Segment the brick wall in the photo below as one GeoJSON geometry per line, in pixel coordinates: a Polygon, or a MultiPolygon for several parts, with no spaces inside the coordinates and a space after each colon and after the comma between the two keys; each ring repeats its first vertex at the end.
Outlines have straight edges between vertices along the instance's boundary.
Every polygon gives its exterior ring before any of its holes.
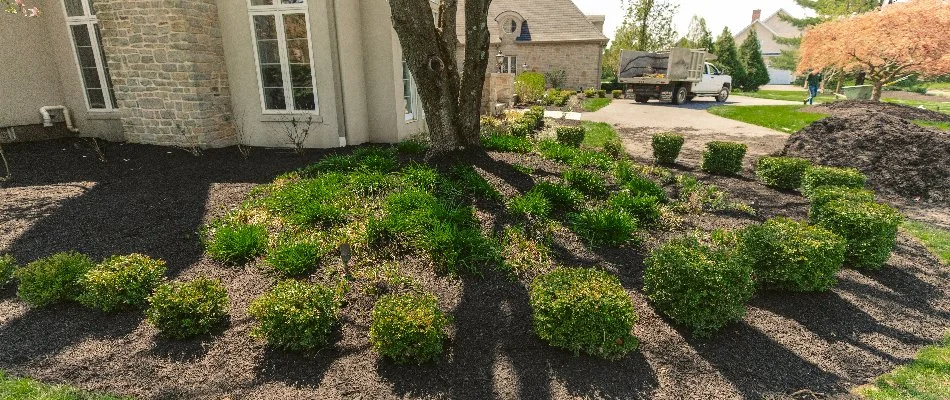
{"type": "MultiPolygon", "coordinates": [[[[520,73],[524,64],[528,64],[528,70],[543,73],[558,70],[563,70],[567,72],[565,89],[600,88],[601,55],[604,49],[600,43],[516,43],[502,46],[502,53],[509,56],[517,56],[517,68],[520,73]]],[[[489,72],[497,72],[497,67],[494,57],[498,52],[498,45],[492,45],[490,51],[489,72]]]]}
{"type": "Polygon", "coordinates": [[[237,143],[231,114],[230,97],[222,43],[215,0],[181,0],[167,1],[145,0],[96,0],[95,5],[100,22],[105,52],[111,73],[126,139],[130,142],[189,147],[219,147],[237,143]]]}

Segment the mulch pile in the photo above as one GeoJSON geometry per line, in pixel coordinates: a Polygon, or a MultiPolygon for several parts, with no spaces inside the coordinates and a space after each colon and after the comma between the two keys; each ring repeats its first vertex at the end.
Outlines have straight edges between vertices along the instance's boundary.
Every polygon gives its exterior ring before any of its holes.
{"type": "Polygon", "coordinates": [[[823,165],[857,168],[868,176],[870,185],[876,192],[939,203],[950,201],[950,133],[919,126],[910,120],[925,119],[940,121],[950,121],[950,116],[927,110],[893,104],[859,101],[830,103],[821,107],[832,110],[832,116],[816,122],[791,136],[783,149],[782,155],[802,157],[823,165]]]}

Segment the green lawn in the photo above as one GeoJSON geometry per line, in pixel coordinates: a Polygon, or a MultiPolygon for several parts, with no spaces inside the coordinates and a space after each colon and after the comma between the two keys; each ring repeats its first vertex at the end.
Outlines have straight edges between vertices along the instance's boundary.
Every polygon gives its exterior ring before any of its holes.
{"type": "Polygon", "coordinates": [[[923,107],[929,110],[938,111],[943,113],[950,114],[950,102],[937,102],[929,101],[907,100],[890,99],[886,97],[886,92],[882,101],[914,107],[923,107]]]}
{"type": "Polygon", "coordinates": [[[923,120],[914,120],[913,122],[920,126],[927,127],[935,128],[937,129],[950,131],[950,122],[943,122],[923,120]]]}
{"type": "Polygon", "coordinates": [[[10,377],[0,370],[0,400],[109,400],[121,400],[117,397],[91,394],[69,387],[58,385],[46,385],[30,379],[10,377]]]}
{"type": "Polygon", "coordinates": [[[617,134],[614,128],[609,124],[605,123],[583,122],[583,126],[587,128],[585,138],[582,144],[588,147],[599,149],[609,140],[617,137],[617,134]]]}
{"type": "Polygon", "coordinates": [[[612,102],[612,98],[588,98],[582,101],[581,106],[586,112],[594,112],[608,105],[612,102]]]}
{"type": "Polygon", "coordinates": [[[950,265],[950,230],[942,229],[925,223],[914,221],[907,221],[903,226],[906,230],[919,239],[935,254],[946,264],[950,265]]]}
{"type": "MultiPolygon", "coordinates": [[[[805,90],[791,90],[787,91],[783,90],[762,90],[755,92],[743,92],[738,90],[733,93],[734,95],[759,98],[775,100],[780,100],[801,102],[808,97],[808,92],[805,90]]],[[[816,102],[828,102],[833,101],[836,99],[834,95],[829,93],[825,94],[820,94],[816,98],[816,102]]]]}
{"type": "Polygon", "coordinates": [[[825,114],[801,112],[802,105],[778,105],[776,106],[716,106],[709,109],[710,113],[723,117],[761,126],[788,133],[794,133],[816,121],[826,117],[825,114]]]}
{"type": "Polygon", "coordinates": [[[930,82],[928,83],[924,83],[924,84],[928,89],[939,90],[950,90],[950,82],[930,82]]]}
{"type": "Polygon", "coordinates": [[[887,400],[910,399],[931,400],[950,399],[950,335],[948,335],[940,345],[927,347],[920,352],[917,359],[908,365],[900,367],[889,373],[877,378],[875,383],[857,388],[856,393],[869,400],[887,400]]]}

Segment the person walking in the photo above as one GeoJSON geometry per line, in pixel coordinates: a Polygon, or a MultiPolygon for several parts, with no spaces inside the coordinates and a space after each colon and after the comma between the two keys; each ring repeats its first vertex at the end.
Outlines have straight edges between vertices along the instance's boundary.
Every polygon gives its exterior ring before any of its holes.
{"type": "Polygon", "coordinates": [[[808,90],[809,94],[808,98],[804,100],[803,104],[808,105],[813,103],[814,99],[818,94],[819,87],[823,79],[823,75],[820,71],[810,70],[806,79],[806,83],[808,90]]]}

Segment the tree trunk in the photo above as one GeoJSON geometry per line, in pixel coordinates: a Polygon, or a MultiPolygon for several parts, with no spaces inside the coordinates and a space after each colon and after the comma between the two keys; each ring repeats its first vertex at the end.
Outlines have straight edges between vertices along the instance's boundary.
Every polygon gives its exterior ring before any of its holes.
{"type": "Polygon", "coordinates": [[[393,24],[403,50],[403,56],[418,88],[418,92],[426,117],[433,153],[440,154],[464,147],[479,145],[479,115],[483,89],[488,63],[489,34],[488,29],[488,10],[491,0],[464,0],[465,30],[465,47],[463,70],[459,70],[456,54],[459,43],[456,28],[458,0],[440,0],[437,20],[433,19],[429,0],[389,0],[392,12],[393,24]]]}
{"type": "Polygon", "coordinates": [[[880,101],[882,94],[884,82],[883,80],[874,80],[873,83],[873,88],[872,93],[871,100],[876,101],[880,101]]]}

